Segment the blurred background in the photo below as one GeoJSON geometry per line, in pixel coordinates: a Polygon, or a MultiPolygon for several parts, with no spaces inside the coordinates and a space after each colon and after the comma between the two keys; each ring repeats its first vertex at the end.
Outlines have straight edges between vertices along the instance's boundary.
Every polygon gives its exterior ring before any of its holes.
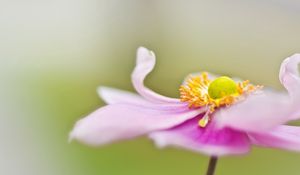
{"type": "MultiPolygon", "coordinates": [[[[134,66],[136,48],[142,45],[154,51],[158,57],[156,69],[146,80],[147,86],[164,95],[178,97],[178,87],[185,76],[192,72],[204,70],[220,74],[250,79],[254,84],[260,84],[283,90],[278,80],[278,72],[281,61],[288,56],[300,51],[300,2],[296,0],[254,0],[250,1],[234,0],[221,1],[181,0],[125,0],[26,0],[0,0],[0,116],[0,174],[7,175],[127,175],[183,175],[204,174],[208,160],[206,156],[172,148],[159,150],[145,137],[98,148],[92,148],[75,142],[67,143],[68,135],[76,120],[105,104],[96,94],[96,89],[100,84],[133,91],[129,76],[134,66]]],[[[242,174],[246,175],[259,174],[270,175],[299,174],[300,154],[280,150],[253,148],[252,152],[246,156],[228,157],[220,159],[216,174],[223,175],[242,174]]]]}

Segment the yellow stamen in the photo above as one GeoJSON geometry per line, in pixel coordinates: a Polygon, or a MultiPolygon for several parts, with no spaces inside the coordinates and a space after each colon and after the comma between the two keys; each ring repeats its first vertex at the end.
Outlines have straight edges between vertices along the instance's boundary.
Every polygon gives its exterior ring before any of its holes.
{"type": "Polygon", "coordinates": [[[209,118],[208,116],[205,116],[199,120],[198,124],[200,127],[204,127],[208,124],[209,118]]]}
{"type": "Polygon", "coordinates": [[[208,79],[208,74],[204,72],[199,76],[192,76],[187,81],[185,85],[180,86],[180,98],[182,102],[187,102],[190,108],[197,108],[206,106],[208,107],[208,111],[202,119],[198,123],[200,127],[205,127],[210,120],[210,116],[209,114],[213,113],[215,109],[224,106],[229,106],[240,100],[242,95],[248,94],[258,89],[263,87],[261,86],[256,86],[249,84],[248,80],[241,82],[237,83],[228,77],[223,76],[212,80],[208,79]]]}
{"type": "Polygon", "coordinates": [[[208,123],[210,119],[209,115],[210,111],[208,110],[202,118],[198,121],[198,125],[201,127],[205,127],[208,123]]]}

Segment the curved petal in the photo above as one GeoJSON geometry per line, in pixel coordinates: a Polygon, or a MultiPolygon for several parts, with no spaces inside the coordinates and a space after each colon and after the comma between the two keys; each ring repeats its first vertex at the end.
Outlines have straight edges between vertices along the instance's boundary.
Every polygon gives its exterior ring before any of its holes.
{"type": "Polygon", "coordinates": [[[172,129],[150,133],[149,137],[154,140],[157,146],[161,148],[168,146],[173,146],[186,149],[197,152],[203,153],[208,155],[212,155],[219,156],[231,154],[243,154],[249,151],[250,145],[247,135],[243,133],[233,130],[229,128],[224,128],[220,129],[215,127],[215,123],[211,122],[204,128],[198,127],[199,116],[186,122],[172,129]]]}
{"type": "Polygon", "coordinates": [[[291,113],[290,101],[287,95],[281,94],[277,92],[265,90],[263,93],[249,95],[245,100],[239,103],[226,108],[222,108],[214,114],[214,118],[216,119],[218,126],[223,127],[225,126],[233,128],[244,131],[260,131],[267,130],[274,127],[284,123],[288,121],[291,113]]]}
{"type": "Polygon", "coordinates": [[[158,104],[148,101],[141,96],[137,94],[130,92],[114,88],[108,87],[103,87],[99,87],[97,91],[99,95],[107,104],[131,104],[147,108],[152,108],[161,110],[178,111],[185,111],[189,110],[188,104],[186,103],[170,103],[158,104]]]}
{"type": "Polygon", "coordinates": [[[108,143],[119,140],[128,139],[156,130],[169,128],[179,124],[189,119],[194,117],[203,111],[199,110],[191,110],[187,112],[179,112],[175,111],[173,112],[147,108],[129,104],[115,104],[103,107],[97,110],[88,116],[78,121],[75,126],[73,130],[70,134],[70,139],[75,139],[84,143],[92,145],[100,145],[108,143]]]}
{"type": "Polygon", "coordinates": [[[253,133],[248,135],[252,143],[257,145],[259,146],[277,148],[289,150],[294,151],[299,151],[300,153],[300,127],[283,125],[278,127],[277,127],[272,130],[271,131],[257,134],[253,133]]]}
{"type": "Polygon", "coordinates": [[[300,79],[299,75],[298,66],[300,62],[300,54],[294,54],[294,55],[285,59],[282,64],[280,69],[279,78],[281,82],[287,90],[293,102],[293,107],[294,111],[292,116],[289,118],[293,119],[297,119],[300,118],[300,112],[299,108],[300,104],[300,79]]]}
{"type": "Polygon", "coordinates": [[[294,55],[285,59],[281,65],[279,76],[279,78],[281,82],[291,95],[292,96],[297,94],[298,96],[300,92],[300,80],[298,68],[298,64],[300,63],[300,54],[294,54],[294,55]]]}
{"type": "Polygon", "coordinates": [[[153,52],[143,47],[139,47],[137,51],[137,55],[136,66],[132,74],[132,82],[134,87],[139,94],[148,100],[158,103],[180,103],[180,99],[171,98],[160,95],[156,93],[144,86],[144,80],[147,75],[152,71],[155,65],[155,56],[153,52]]]}

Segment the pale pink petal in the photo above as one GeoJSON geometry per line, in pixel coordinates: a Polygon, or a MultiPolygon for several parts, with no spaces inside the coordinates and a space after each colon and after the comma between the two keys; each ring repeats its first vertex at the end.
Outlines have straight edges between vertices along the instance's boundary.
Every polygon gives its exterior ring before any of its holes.
{"type": "Polygon", "coordinates": [[[279,78],[281,82],[288,91],[292,96],[297,94],[298,96],[300,92],[300,80],[298,68],[298,64],[300,63],[300,54],[296,54],[292,56],[285,59],[282,64],[280,69],[279,78]]]}
{"type": "Polygon", "coordinates": [[[203,111],[203,109],[196,110],[192,110],[184,112],[173,111],[173,112],[168,111],[164,111],[156,109],[149,109],[142,107],[130,104],[113,104],[101,108],[97,110],[88,116],[78,121],[75,126],[73,130],[70,134],[70,139],[75,139],[84,143],[92,145],[100,145],[124,139],[129,139],[137,136],[142,135],[155,130],[169,128],[179,124],[189,119],[194,117],[203,111]]]}
{"type": "Polygon", "coordinates": [[[108,104],[119,104],[117,103],[126,104],[132,104],[140,106],[144,106],[146,108],[151,108],[163,110],[176,111],[185,111],[189,110],[189,108],[187,103],[159,103],[159,104],[152,102],[148,101],[141,96],[137,94],[130,92],[114,88],[108,87],[103,87],[103,86],[98,88],[98,93],[101,98],[108,104]]]}
{"type": "Polygon", "coordinates": [[[140,104],[144,104],[146,105],[150,103],[141,96],[135,93],[110,87],[106,87],[102,86],[98,88],[97,91],[100,97],[108,104],[125,103],[140,104]]]}
{"type": "Polygon", "coordinates": [[[264,89],[266,90],[262,93],[249,95],[245,100],[237,104],[219,109],[214,115],[214,119],[215,118],[219,127],[223,127],[225,126],[233,128],[244,131],[262,131],[267,130],[276,126],[284,123],[288,121],[291,113],[290,101],[287,95],[272,91],[264,89]]]}
{"type": "Polygon", "coordinates": [[[294,54],[294,55],[285,59],[282,64],[280,70],[279,77],[281,82],[288,91],[293,103],[293,107],[294,111],[290,119],[296,119],[300,118],[300,107],[299,109],[300,103],[300,82],[299,71],[298,66],[300,62],[300,54],[294,54]]]}
{"type": "Polygon", "coordinates": [[[294,151],[299,151],[300,153],[300,127],[283,125],[273,129],[270,131],[262,133],[256,134],[253,133],[248,135],[252,143],[258,145],[258,146],[269,147],[284,149],[294,151]]]}
{"type": "Polygon", "coordinates": [[[154,140],[157,146],[161,148],[168,146],[172,146],[186,149],[197,152],[203,153],[209,155],[213,155],[218,156],[232,154],[243,154],[248,152],[250,148],[249,141],[247,135],[238,131],[233,130],[229,128],[221,128],[223,129],[216,128],[214,122],[211,122],[204,128],[199,127],[198,124],[199,117],[190,120],[172,129],[150,133],[149,137],[154,140]]]}
{"type": "Polygon", "coordinates": [[[137,92],[142,96],[148,100],[151,101],[158,103],[180,103],[180,99],[171,98],[160,95],[156,93],[144,86],[144,80],[147,75],[152,71],[155,65],[155,56],[153,52],[143,47],[139,47],[137,51],[137,55],[136,66],[132,74],[132,79],[133,85],[137,92]]]}

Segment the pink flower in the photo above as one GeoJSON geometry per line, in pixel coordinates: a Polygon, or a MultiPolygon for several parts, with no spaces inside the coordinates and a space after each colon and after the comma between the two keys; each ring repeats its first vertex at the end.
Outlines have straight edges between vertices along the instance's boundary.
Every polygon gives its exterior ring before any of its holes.
{"type": "Polygon", "coordinates": [[[136,66],[132,74],[132,83],[139,95],[121,90],[107,87],[100,87],[98,91],[100,95],[108,105],[102,107],[86,117],[78,121],[70,135],[70,139],[74,139],[87,144],[95,146],[106,144],[116,141],[133,138],[138,136],[147,135],[155,142],[158,147],[174,146],[210,155],[216,156],[247,153],[250,149],[252,144],[260,146],[279,148],[295,151],[300,151],[300,128],[295,126],[281,125],[289,121],[298,119],[300,115],[300,79],[298,71],[298,64],[300,60],[300,54],[296,54],[284,60],[281,66],[279,77],[282,84],[287,90],[287,94],[270,89],[252,85],[247,81],[235,81],[227,77],[221,77],[206,73],[190,75],[180,88],[180,99],[171,98],[160,95],[145,87],[143,82],[145,78],[152,70],[155,64],[155,56],[153,52],[142,47],[138,49],[136,66]]]}

